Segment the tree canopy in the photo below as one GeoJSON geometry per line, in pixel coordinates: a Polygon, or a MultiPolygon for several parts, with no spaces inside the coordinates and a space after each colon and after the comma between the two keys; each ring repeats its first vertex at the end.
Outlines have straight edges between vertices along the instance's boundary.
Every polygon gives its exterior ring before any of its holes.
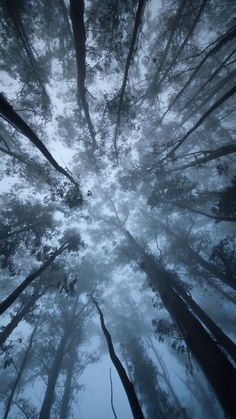
{"type": "Polygon", "coordinates": [[[235,225],[236,217],[235,135],[236,131],[236,4],[230,0],[157,0],[2,0],[0,4],[1,24],[0,151],[1,157],[0,180],[0,295],[0,362],[1,366],[0,409],[2,418],[116,418],[155,419],[236,418],[236,338],[235,329],[236,277],[235,225]]]}

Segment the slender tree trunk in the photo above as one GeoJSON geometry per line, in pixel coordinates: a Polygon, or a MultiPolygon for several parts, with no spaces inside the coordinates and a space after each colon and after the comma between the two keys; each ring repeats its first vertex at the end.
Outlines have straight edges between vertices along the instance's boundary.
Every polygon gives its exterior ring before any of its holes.
{"type": "Polygon", "coordinates": [[[176,233],[171,230],[168,226],[163,223],[159,222],[161,221],[153,220],[155,221],[169,234],[173,236],[179,242],[177,243],[181,243],[183,247],[186,251],[190,258],[196,261],[198,265],[202,267],[211,274],[218,278],[219,279],[225,284],[234,290],[236,290],[236,284],[234,279],[228,275],[221,271],[214,265],[208,261],[206,260],[199,254],[190,247],[187,242],[183,237],[176,233]]]}
{"type": "Polygon", "coordinates": [[[234,144],[228,144],[230,145],[223,146],[218,149],[212,150],[212,152],[206,152],[206,154],[204,157],[198,158],[191,162],[175,168],[171,169],[170,172],[178,171],[181,170],[181,171],[187,169],[191,167],[200,166],[208,162],[219,158],[228,155],[232,154],[236,152],[236,145],[234,144]]]}
{"type": "Polygon", "coordinates": [[[38,64],[35,59],[32,49],[30,45],[20,16],[17,10],[17,3],[14,3],[10,0],[6,0],[6,4],[11,18],[15,26],[18,35],[22,43],[24,49],[31,65],[35,77],[42,90],[42,92],[44,96],[47,103],[48,105],[50,102],[50,100],[46,91],[45,87],[43,83],[40,75],[40,71],[38,71],[38,64]]]}
{"type": "Polygon", "coordinates": [[[20,309],[16,315],[12,317],[10,322],[3,330],[0,334],[0,347],[2,347],[11,334],[17,327],[18,325],[31,310],[35,304],[39,299],[45,293],[46,289],[42,292],[40,294],[38,289],[29,298],[28,302],[20,309]]]}
{"type": "Polygon", "coordinates": [[[39,277],[42,272],[46,270],[55,259],[56,257],[62,253],[67,249],[68,244],[66,241],[59,249],[54,252],[52,256],[50,256],[46,262],[42,264],[39,268],[35,269],[30,275],[26,277],[24,281],[0,304],[0,315],[4,313],[15,301],[20,295],[35,279],[39,277]]]}
{"type": "Polygon", "coordinates": [[[54,399],[55,393],[55,389],[59,374],[60,374],[61,367],[64,355],[66,345],[68,340],[69,335],[69,331],[68,329],[62,338],[58,347],[56,353],[55,357],[53,361],[52,367],[49,373],[47,386],[43,401],[39,415],[39,419],[49,419],[50,417],[51,410],[54,399]]]}
{"type": "Polygon", "coordinates": [[[235,53],[236,51],[236,49],[234,49],[222,62],[211,75],[200,87],[197,91],[198,92],[194,92],[194,94],[191,99],[187,102],[183,108],[181,108],[179,112],[181,113],[187,108],[194,102],[201,91],[204,91],[205,88],[215,77],[226,64],[235,53]]]}
{"type": "Polygon", "coordinates": [[[113,385],[112,378],[111,367],[109,371],[110,384],[111,400],[111,406],[113,414],[115,419],[119,419],[118,418],[115,411],[113,399],[113,385]]]}
{"type": "Polygon", "coordinates": [[[63,394],[61,407],[60,412],[60,419],[68,419],[69,415],[69,405],[71,397],[72,391],[73,393],[72,382],[76,357],[76,348],[74,344],[73,347],[70,352],[70,355],[66,372],[66,378],[64,386],[64,390],[63,394]]]}
{"type": "Polygon", "coordinates": [[[211,274],[218,278],[225,284],[230,287],[234,290],[236,290],[236,281],[231,277],[222,272],[213,264],[204,259],[201,255],[197,253],[189,246],[186,247],[188,253],[192,256],[191,257],[195,259],[197,263],[211,274]]]}
{"type": "Polygon", "coordinates": [[[72,25],[73,30],[75,47],[77,67],[78,77],[77,75],[78,85],[78,96],[79,102],[82,106],[92,142],[93,152],[96,148],[96,142],[94,126],[93,125],[90,114],[89,107],[86,96],[85,80],[86,78],[86,33],[84,21],[84,0],[70,0],[70,14],[72,25]]]}
{"type": "Polygon", "coordinates": [[[195,19],[194,20],[192,25],[182,43],[176,54],[171,62],[171,63],[166,70],[163,75],[159,82],[157,87],[156,88],[158,89],[171,70],[175,64],[178,58],[184,49],[184,48],[188,41],[191,37],[196,26],[205,7],[208,0],[203,0],[195,19]]]}
{"type": "Polygon", "coordinates": [[[101,327],[107,342],[108,347],[111,360],[115,367],[120,378],[127,396],[134,419],[145,419],[143,414],[132,383],[129,379],[123,366],[121,362],[117,356],[114,349],[111,336],[105,324],[103,314],[96,300],[93,298],[92,300],[96,307],[100,317],[101,327]]]}
{"type": "Polygon", "coordinates": [[[141,20],[144,10],[145,4],[145,0],[139,0],[137,9],[135,17],[135,21],[132,36],[130,45],[128,55],[125,66],[124,77],[123,75],[123,80],[119,96],[119,100],[117,114],[117,118],[115,130],[114,141],[114,146],[116,154],[117,162],[118,164],[118,157],[117,140],[120,123],[122,109],[125,91],[127,83],[129,70],[134,52],[134,50],[136,42],[138,36],[138,32],[141,24],[141,20]]]}
{"type": "Polygon", "coordinates": [[[0,146],[0,151],[12,157],[17,160],[21,163],[26,164],[24,165],[28,165],[28,162],[23,159],[25,158],[23,158],[19,155],[15,153],[10,150],[8,150],[0,146]]]}
{"type": "Polygon", "coordinates": [[[169,378],[169,376],[164,363],[159,353],[155,347],[151,338],[148,338],[148,341],[154,354],[159,365],[161,369],[161,373],[159,372],[158,371],[158,376],[160,376],[164,381],[176,406],[177,406],[179,414],[181,412],[183,417],[186,418],[186,415],[185,410],[182,406],[179,399],[176,394],[169,378]]]}
{"type": "Polygon", "coordinates": [[[167,158],[173,155],[173,154],[183,143],[202,123],[209,115],[232,96],[236,93],[236,85],[235,85],[214,103],[202,116],[193,127],[189,130],[187,132],[183,137],[182,139],[178,141],[177,145],[173,147],[173,149],[167,154],[166,158],[167,158]]]}
{"type": "Polygon", "coordinates": [[[236,25],[234,25],[231,29],[226,32],[225,34],[218,38],[216,45],[209,49],[205,56],[203,58],[195,69],[190,77],[179,92],[172,101],[165,112],[162,117],[162,120],[172,108],[176,102],[178,100],[185,90],[190,84],[195,77],[198,72],[209,57],[215,54],[225,45],[236,37],[236,25]]]}
{"type": "Polygon", "coordinates": [[[150,93],[153,89],[157,90],[159,88],[161,81],[162,83],[163,77],[157,86],[156,84],[158,82],[158,78],[160,77],[160,74],[164,65],[169,52],[170,47],[177,28],[178,28],[182,14],[183,11],[186,4],[186,0],[182,0],[180,4],[175,17],[174,16],[174,21],[172,25],[171,24],[171,28],[167,42],[162,58],[158,66],[158,70],[155,75],[150,90],[149,88],[150,93]]]}
{"type": "Polygon", "coordinates": [[[25,368],[29,355],[30,352],[33,344],[33,340],[35,333],[37,329],[38,323],[37,323],[34,328],[30,338],[28,346],[23,358],[23,360],[16,378],[11,390],[10,396],[9,396],[4,414],[3,419],[7,419],[10,411],[12,400],[13,400],[16,389],[19,383],[25,368]]]}
{"type": "Polygon", "coordinates": [[[212,214],[206,213],[200,210],[197,210],[186,206],[185,208],[189,210],[190,211],[194,212],[207,217],[211,219],[216,220],[220,222],[221,221],[232,222],[236,222],[236,217],[232,217],[216,216],[212,214]]]}
{"type": "Polygon", "coordinates": [[[50,164],[60,173],[65,176],[78,188],[78,185],[73,178],[64,168],[60,166],[39,138],[34,132],[27,124],[16,112],[6,99],[2,93],[0,93],[0,114],[2,117],[4,119],[13,126],[33,143],[37,149],[41,152],[50,164]]]}

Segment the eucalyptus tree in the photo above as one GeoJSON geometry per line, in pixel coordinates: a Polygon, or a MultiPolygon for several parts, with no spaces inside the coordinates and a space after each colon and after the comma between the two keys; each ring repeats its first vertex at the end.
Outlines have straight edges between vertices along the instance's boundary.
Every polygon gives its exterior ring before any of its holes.
{"type": "MultiPolygon", "coordinates": [[[[233,386],[236,379],[235,372],[233,365],[211,335],[214,328],[216,333],[219,329],[215,324],[184,289],[179,282],[175,274],[167,269],[150,254],[149,255],[135,239],[129,231],[125,229],[124,224],[120,219],[113,203],[113,209],[115,213],[115,222],[132,248],[136,256],[140,262],[141,269],[146,273],[149,284],[158,293],[165,308],[166,308],[196,360],[202,369],[206,377],[213,388],[225,412],[231,417],[233,417],[234,405],[234,393],[233,386]],[[222,387],[222,376],[227,370],[227,377],[222,387]],[[199,319],[206,324],[207,329],[205,329],[199,319]],[[226,392],[225,386],[230,386],[226,392]]],[[[232,358],[235,359],[236,347],[234,343],[223,333],[221,343],[224,348],[224,339],[226,344],[225,349],[232,358]]]]}
{"type": "MultiPolygon", "coordinates": [[[[110,336],[100,307],[100,319],[111,349],[123,341],[123,362],[129,365],[126,383],[133,381],[145,416],[184,416],[168,376],[171,368],[163,355],[163,364],[147,339],[153,310],[143,297],[146,292],[158,308],[155,327],[161,338],[165,335],[175,348],[163,343],[166,352],[170,349],[175,367],[186,364],[189,349],[218,397],[226,415],[234,418],[235,374],[233,366],[236,356],[232,321],[235,296],[235,182],[234,175],[235,153],[235,46],[236,28],[234,19],[235,3],[217,0],[193,2],[181,0],[150,2],[140,0],[87,2],[83,0],[17,1],[5,0],[0,4],[2,92],[0,96],[0,149],[2,160],[0,179],[2,211],[0,218],[0,252],[2,301],[0,308],[3,327],[0,336],[4,369],[2,385],[12,382],[6,397],[12,393],[10,415],[17,406],[25,416],[34,417],[40,409],[27,393],[31,384],[38,383],[42,395],[41,417],[56,415],[62,419],[73,416],[72,403],[78,388],[76,381],[85,364],[79,345],[81,329],[88,344],[82,345],[90,363],[89,343],[96,340],[94,328],[88,326],[89,310],[75,323],[80,304],[76,299],[77,283],[83,304],[91,293],[104,303],[105,320],[109,322],[110,336]],[[21,341],[14,341],[20,332],[24,343],[40,310],[44,320],[36,331],[42,342],[32,347],[16,390],[14,365],[21,365],[21,341]],[[142,337],[138,335],[131,301],[139,302],[143,309],[142,337]],[[108,196],[118,205],[124,221],[120,220],[108,196]],[[124,337],[120,326],[124,310],[127,314],[124,323],[124,337]],[[129,280],[129,286],[123,289],[123,298],[118,288],[129,280]],[[79,229],[86,245],[80,237],[73,238],[79,229]]],[[[183,394],[183,404],[188,410],[187,395],[183,394]]],[[[198,393],[205,404],[204,392],[198,393]]],[[[205,405],[209,417],[209,406],[205,405]]]]}

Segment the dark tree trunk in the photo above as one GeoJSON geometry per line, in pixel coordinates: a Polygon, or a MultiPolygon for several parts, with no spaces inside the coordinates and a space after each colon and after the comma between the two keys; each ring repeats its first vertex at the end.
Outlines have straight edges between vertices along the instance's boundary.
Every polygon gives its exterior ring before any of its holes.
{"type": "Polygon", "coordinates": [[[216,216],[212,214],[206,213],[200,210],[197,210],[186,206],[185,208],[189,210],[190,211],[194,212],[207,217],[211,219],[216,220],[220,222],[221,221],[232,222],[236,222],[236,217],[232,217],[216,216]]]}
{"type": "Polygon", "coordinates": [[[163,80],[163,77],[160,81],[157,86],[156,83],[157,83],[160,76],[160,74],[164,65],[169,52],[170,47],[177,28],[178,28],[182,14],[183,11],[186,4],[186,0],[182,0],[177,11],[176,15],[173,20],[173,24],[171,25],[171,29],[169,35],[165,49],[161,60],[159,64],[158,62],[158,72],[156,73],[152,82],[151,88],[148,90],[152,91],[153,89],[157,90],[159,88],[160,84],[163,80]]]}
{"type": "Polygon", "coordinates": [[[35,279],[39,277],[42,272],[47,269],[57,256],[64,252],[67,249],[68,243],[64,243],[59,249],[54,252],[52,256],[49,257],[47,261],[38,268],[33,271],[30,275],[26,277],[24,281],[0,304],[0,315],[6,311],[15,301],[20,295],[35,279]]]}
{"type": "Polygon", "coordinates": [[[208,316],[192,298],[190,294],[185,291],[184,289],[176,279],[171,278],[172,286],[193,312],[209,331],[215,339],[218,344],[225,350],[232,359],[236,364],[236,346],[234,342],[223,332],[221,328],[217,326],[215,322],[208,316]]]}
{"type": "Polygon", "coordinates": [[[128,74],[131,63],[138,34],[139,28],[141,24],[141,20],[145,5],[145,0],[139,0],[137,9],[135,17],[135,21],[132,36],[130,45],[128,55],[125,66],[124,77],[123,75],[123,80],[119,96],[118,110],[117,113],[117,119],[114,138],[114,145],[117,159],[117,163],[118,163],[118,159],[117,140],[120,123],[122,107],[123,105],[124,95],[128,78],[128,74]]]}
{"type": "Polygon", "coordinates": [[[144,270],[148,276],[150,283],[159,294],[163,303],[179,330],[182,336],[193,355],[205,374],[208,380],[215,392],[226,414],[233,419],[235,415],[236,381],[236,371],[224,353],[206,330],[201,323],[193,314],[186,303],[179,294],[171,285],[170,274],[161,268],[156,269],[155,265],[148,255],[146,256],[143,265],[144,270]]]}
{"type": "Polygon", "coordinates": [[[225,34],[218,38],[216,45],[209,49],[207,53],[203,58],[195,69],[190,77],[179,92],[172,101],[163,115],[162,120],[172,108],[176,102],[190,84],[195,77],[198,72],[209,57],[215,54],[225,45],[229,42],[236,37],[236,26],[234,26],[229,30],[225,33],[225,34]]]}
{"type": "Polygon", "coordinates": [[[37,291],[35,291],[33,295],[29,296],[29,301],[18,311],[16,315],[12,317],[10,322],[3,330],[0,334],[0,347],[4,345],[4,344],[8,338],[25,316],[29,313],[36,303],[46,290],[42,291],[44,292],[39,293],[38,289],[37,291]]]}
{"type": "Polygon", "coordinates": [[[96,307],[100,317],[101,327],[107,342],[109,352],[111,360],[115,367],[120,378],[127,396],[133,415],[134,419],[145,419],[143,414],[132,383],[129,379],[123,366],[121,362],[117,356],[114,349],[111,336],[105,324],[103,314],[96,300],[93,298],[92,300],[96,307]]]}
{"type": "MultiPolygon", "coordinates": [[[[236,381],[236,372],[233,366],[225,354],[193,313],[188,305],[182,297],[183,291],[180,293],[175,284],[176,280],[171,273],[167,271],[156,263],[151,256],[147,255],[139,245],[130,233],[121,226],[123,232],[126,236],[137,254],[138,258],[142,258],[142,268],[146,273],[150,284],[160,296],[163,303],[180,332],[182,336],[215,392],[226,414],[232,419],[234,419],[235,415],[236,381]]],[[[193,306],[196,314],[197,304],[194,302],[193,306]]],[[[199,306],[198,314],[202,311],[199,306]]]]}
{"type": "Polygon", "coordinates": [[[51,409],[54,401],[55,393],[55,389],[58,378],[61,368],[65,350],[69,335],[69,326],[61,340],[59,345],[57,349],[55,357],[53,361],[52,367],[49,373],[48,378],[47,386],[43,401],[39,415],[39,419],[49,419],[50,417],[51,409]]]}
{"type": "Polygon", "coordinates": [[[173,154],[183,143],[202,123],[210,114],[226,101],[232,96],[236,93],[236,85],[235,85],[227,92],[214,103],[202,116],[193,127],[189,130],[187,132],[183,137],[182,139],[178,141],[177,145],[167,154],[166,158],[167,158],[173,155],[173,154]]]}
{"type": "Polygon", "coordinates": [[[178,58],[184,49],[184,48],[188,41],[191,37],[196,26],[198,22],[205,7],[208,0],[203,0],[195,19],[194,20],[191,27],[190,27],[189,31],[183,41],[179,49],[178,49],[176,54],[160,80],[156,89],[160,89],[159,88],[161,84],[167,76],[175,64],[178,58]]]}
{"type": "Polygon", "coordinates": [[[70,355],[66,372],[66,378],[64,386],[64,390],[63,394],[61,407],[60,412],[60,419],[68,419],[69,415],[69,406],[72,393],[73,389],[72,386],[72,382],[76,357],[76,349],[74,344],[73,347],[70,352],[70,355]]]}
{"type": "Polygon", "coordinates": [[[178,241],[185,250],[191,259],[195,260],[197,263],[199,265],[211,274],[218,278],[225,284],[230,287],[234,290],[236,290],[236,284],[234,279],[220,270],[213,264],[206,260],[199,254],[190,247],[187,242],[186,238],[185,238],[174,232],[166,225],[165,224],[160,222],[161,221],[156,221],[166,232],[174,237],[178,241]]]}
{"type": "Polygon", "coordinates": [[[77,75],[78,83],[78,96],[79,102],[83,109],[88,127],[92,142],[93,152],[96,148],[96,142],[94,126],[93,126],[90,114],[89,107],[86,96],[85,80],[86,78],[86,33],[84,21],[84,0],[70,0],[70,14],[72,25],[73,30],[75,47],[76,55],[77,68],[78,76],[77,75]]]}
{"type": "Polygon", "coordinates": [[[48,105],[50,104],[50,100],[46,91],[45,87],[43,83],[40,75],[40,71],[38,71],[38,65],[36,61],[32,50],[30,45],[20,16],[17,10],[17,2],[14,3],[10,0],[6,0],[7,9],[14,24],[18,35],[22,43],[24,49],[31,65],[35,78],[40,86],[45,99],[48,105]]]}
{"type": "Polygon", "coordinates": [[[4,414],[3,419],[7,419],[11,406],[12,400],[13,400],[16,389],[19,383],[25,368],[29,355],[30,352],[33,344],[33,340],[35,333],[36,332],[38,323],[35,326],[30,338],[28,346],[23,358],[23,360],[19,370],[15,381],[12,387],[10,395],[7,402],[6,408],[4,414]]]}
{"type": "Polygon", "coordinates": [[[0,94],[0,116],[8,122],[13,126],[33,143],[37,149],[41,152],[50,164],[60,173],[65,176],[78,188],[78,185],[73,178],[64,168],[60,166],[39,138],[34,132],[21,117],[17,114],[13,108],[8,102],[1,92],[0,94]]]}
{"type": "Polygon", "coordinates": [[[185,104],[183,108],[181,108],[179,112],[181,113],[183,111],[191,105],[191,103],[195,102],[197,97],[201,91],[204,91],[205,87],[210,83],[221,70],[235,53],[236,51],[236,49],[234,49],[223,61],[216,69],[211,75],[200,87],[193,95],[191,99],[185,104]]]}
{"type": "MultiPolygon", "coordinates": [[[[221,157],[232,154],[236,152],[236,145],[234,144],[231,144],[220,147],[219,149],[212,150],[211,152],[207,151],[205,152],[205,156],[203,157],[197,158],[193,161],[191,162],[175,168],[169,171],[171,172],[188,169],[188,168],[196,166],[200,166],[210,161],[215,160],[221,157]]],[[[204,155],[204,150],[203,153],[204,155]]]]}

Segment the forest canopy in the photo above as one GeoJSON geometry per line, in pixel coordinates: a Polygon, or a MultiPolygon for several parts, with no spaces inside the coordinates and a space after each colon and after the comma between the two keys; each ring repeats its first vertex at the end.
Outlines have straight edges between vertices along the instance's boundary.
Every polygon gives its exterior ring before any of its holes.
{"type": "Polygon", "coordinates": [[[235,234],[236,210],[236,2],[228,0],[0,0],[0,56],[1,76],[0,99],[0,267],[1,271],[0,294],[0,414],[2,418],[59,419],[79,418],[128,419],[234,419],[236,414],[236,238],[235,234]]]}

